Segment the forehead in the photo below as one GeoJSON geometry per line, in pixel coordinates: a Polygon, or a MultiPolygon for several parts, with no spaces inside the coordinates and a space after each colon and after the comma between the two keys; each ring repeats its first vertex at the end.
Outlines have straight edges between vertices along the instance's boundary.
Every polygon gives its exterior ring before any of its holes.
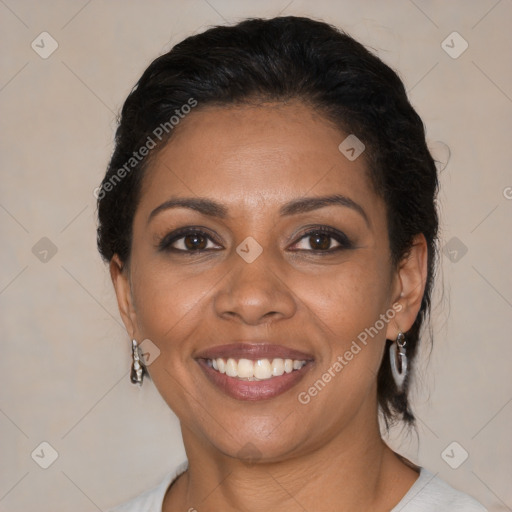
{"type": "Polygon", "coordinates": [[[348,135],[311,108],[298,101],[286,104],[270,104],[197,108],[180,122],[167,145],[161,150],[147,171],[140,205],[144,210],[176,196],[193,196],[210,197],[223,202],[229,207],[243,209],[264,205],[268,209],[298,197],[341,193],[363,204],[368,213],[379,208],[379,200],[374,193],[367,175],[367,166],[363,155],[351,161],[337,148],[348,135]]]}

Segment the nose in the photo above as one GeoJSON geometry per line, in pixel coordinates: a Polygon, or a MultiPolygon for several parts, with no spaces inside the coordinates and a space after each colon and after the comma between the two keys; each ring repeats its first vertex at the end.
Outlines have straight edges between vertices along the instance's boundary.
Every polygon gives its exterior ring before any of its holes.
{"type": "Polygon", "coordinates": [[[246,262],[236,254],[233,257],[235,261],[231,271],[222,282],[222,286],[214,297],[214,305],[217,315],[223,318],[237,321],[249,325],[255,325],[262,324],[292,317],[297,307],[293,292],[280,274],[277,265],[271,265],[264,252],[254,261],[250,263],[246,262]]]}

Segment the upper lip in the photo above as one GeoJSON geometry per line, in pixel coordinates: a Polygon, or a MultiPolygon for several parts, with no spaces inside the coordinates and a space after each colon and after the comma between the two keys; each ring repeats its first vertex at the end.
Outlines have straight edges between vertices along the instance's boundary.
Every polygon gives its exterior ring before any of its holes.
{"type": "Polygon", "coordinates": [[[285,359],[304,360],[313,360],[313,355],[301,351],[280,345],[264,342],[237,342],[229,344],[221,345],[208,348],[197,354],[196,358],[208,359],[227,358],[241,359],[243,358],[251,360],[279,358],[285,359]]]}

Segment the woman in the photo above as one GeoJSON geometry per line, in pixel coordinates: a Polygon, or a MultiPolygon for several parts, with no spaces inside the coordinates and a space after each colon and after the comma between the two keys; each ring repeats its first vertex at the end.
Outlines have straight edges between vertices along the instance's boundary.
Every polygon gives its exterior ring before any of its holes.
{"type": "Polygon", "coordinates": [[[407,99],[402,82],[392,70],[352,38],[326,24],[305,18],[283,17],[269,20],[251,19],[232,27],[216,27],[187,39],[151,63],[124,104],[113,156],[98,195],[98,247],[110,267],[118,303],[133,349],[132,381],[139,384],[149,376],[180,421],[188,461],[156,487],[115,510],[122,511],[293,511],[484,511],[476,501],[392,451],[380,437],[379,414],[386,426],[397,421],[415,424],[407,397],[421,330],[428,313],[437,252],[436,168],[426,146],[423,124],[407,99]]]}

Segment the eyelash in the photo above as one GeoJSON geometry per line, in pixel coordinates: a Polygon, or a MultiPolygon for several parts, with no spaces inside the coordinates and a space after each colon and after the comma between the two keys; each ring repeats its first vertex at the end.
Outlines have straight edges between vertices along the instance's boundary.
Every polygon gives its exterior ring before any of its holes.
{"type": "MultiPolygon", "coordinates": [[[[162,238],[158,245],[158,250],[164,252],[171,252],[179,254],[186,254],[193,255],[219,249],[209,249],[187,250],[173,248],[172,244],[190,235],[199,235],[218,245],[221,245],[214,240],[213,236],[199,228],[187,227],[178,230],[169,234],[162,238]]],[[[345,234],[333,228],[326,226],[320,226],[310,229],[302,234],[298,240],[292,245],[296,245],[301,241],[316,234],[328,235],[339,243],[339,246],[325,250],[317,250],[297,249],[293,252],[308,252],[321,255],[331,254],[338,251],[353,248],[353,244],[345,234]]]]}

